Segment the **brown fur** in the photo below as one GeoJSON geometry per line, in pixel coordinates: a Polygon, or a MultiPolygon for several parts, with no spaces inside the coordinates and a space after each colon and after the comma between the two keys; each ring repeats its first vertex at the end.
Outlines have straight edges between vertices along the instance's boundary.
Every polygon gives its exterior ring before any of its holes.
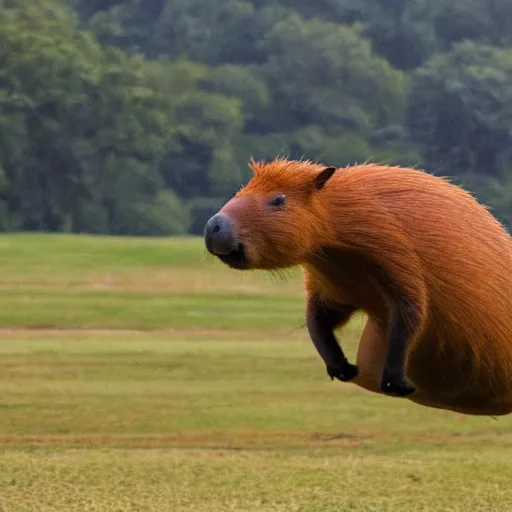
{"type": "Polygon", "coordinates": [[[254,174],[250,182],[220,211],[229,217],[246,249],[248,268],[276,269],[299,265],[304,269],[306,295],[317,294],[333,308],[351,306],[368,314],[368,321],[360,341],[357,362],[359,373],[353,383],[378,393],[386,351],[386,335],[390,299],[398,295],[409,298],[416,309],[410,316],[418,319],[407,353],[406,376],[417,390],[407,398],[423,405],[470,414],[502,415],[512,412],[512,239],[499,222],[468,193],[445,180],[418,170],[378,165],[359,165],[337,170],[321,190],[314,189],[314,179],[326,166],[310,162],[278,159],[269,163],[250,162],[254,174]],[[267,207],[268,200],[276,194],[287,194],[287,204],[276,212],[267,207]]]}

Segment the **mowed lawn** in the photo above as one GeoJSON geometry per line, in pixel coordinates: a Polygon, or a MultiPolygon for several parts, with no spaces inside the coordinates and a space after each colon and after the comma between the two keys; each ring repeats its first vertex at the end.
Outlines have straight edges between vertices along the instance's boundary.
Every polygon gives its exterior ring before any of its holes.
{"type": "MultiPolygon", "coordinates": [[[[206,256],[200,239],[138,239],[29,235],[0,236],[0,511],[213,511],[259,512],[264,511],[512,511],[512,417],[477,418],[424,408],[405,401],[377,396],[327,378],[323,364],[305,333],[301,272],[292,272],[285,276],[232,272],[206,256]]],[[[353,359],[364,318],[357,318],[339,336],[353,359]]]]}

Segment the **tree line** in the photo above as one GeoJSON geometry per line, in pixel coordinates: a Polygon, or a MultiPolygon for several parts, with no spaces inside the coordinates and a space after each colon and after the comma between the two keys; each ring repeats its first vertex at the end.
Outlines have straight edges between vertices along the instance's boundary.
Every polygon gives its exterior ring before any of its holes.
{"type": "Polygon", "coordinates": [[[206,219],[248,178],[247,159],[271,159],[278,155],[319,160],[332,166],[367,161],[414,166],[454,179],[488,205],[506,225],[512,227],[512,0],[365,0],[151,0],[0,0],[0,231],[22,230],[141,235],[201,233],[206,219]]]}

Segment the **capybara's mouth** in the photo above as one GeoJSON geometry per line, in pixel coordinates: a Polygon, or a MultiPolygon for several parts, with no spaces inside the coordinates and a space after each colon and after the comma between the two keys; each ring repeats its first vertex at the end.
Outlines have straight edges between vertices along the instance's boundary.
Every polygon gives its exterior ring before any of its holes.
{"type": "Polygon", "coordinates": [[[224,263],[234,269],[242,270],[247,268],[247,263],[246,259],[245,248],[243,244],[239,242],[237,249],[236,249],[225,255],[218,255],[218,258],[224,263]]]}

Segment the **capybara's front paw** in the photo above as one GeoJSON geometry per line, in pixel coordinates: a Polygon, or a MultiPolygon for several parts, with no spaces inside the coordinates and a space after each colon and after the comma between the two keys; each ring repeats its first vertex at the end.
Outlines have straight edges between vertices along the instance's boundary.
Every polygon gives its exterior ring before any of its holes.
{"type": "Polygon", "coordinates": [[[383,377],[381,383],[381,391],[389,395],[392,395],[400,397],[405,397],[411,394],[416,390],[414,386],[408,382],[406,378],[402,375],[384,371],[383,377]]]}
{"type": "Polygon", "coordinates": [[[335,378],[343,382],[348,382],[354,378],[358,375],[358,371],[357,366],[353,365],[346,361],[344,364],[336,368],[332,367],[327,367],[327,372],[332,381],[335,378]]]}

